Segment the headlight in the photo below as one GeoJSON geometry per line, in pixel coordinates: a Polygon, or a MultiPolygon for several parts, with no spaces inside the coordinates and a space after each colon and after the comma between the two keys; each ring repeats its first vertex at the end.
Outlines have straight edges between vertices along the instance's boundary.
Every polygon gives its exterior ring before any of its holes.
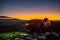
{"type": "Polygon", "coordinates": [[[27,23],[25,23],[25,25],[30,25],[27,23]]]}

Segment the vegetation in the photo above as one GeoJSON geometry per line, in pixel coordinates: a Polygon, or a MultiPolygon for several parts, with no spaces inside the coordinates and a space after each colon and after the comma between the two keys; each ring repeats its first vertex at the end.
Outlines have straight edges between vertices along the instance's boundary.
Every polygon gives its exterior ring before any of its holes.
{"type": "Polygon", "coordinates": [[[7,39],[11,38],[12,39],[18,36],[19,37],[30,36],[28,33],[22,32],[8,32],[0,34],[0,38],[7,39]]]}

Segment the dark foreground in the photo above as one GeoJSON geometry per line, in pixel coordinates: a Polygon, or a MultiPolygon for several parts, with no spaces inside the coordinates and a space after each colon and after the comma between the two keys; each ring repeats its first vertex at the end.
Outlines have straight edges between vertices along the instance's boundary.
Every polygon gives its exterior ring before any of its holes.
{"type": "Polygon", "coordinates": [[[9,23],[10,23],[9,21],[5,23],[5,21],[3,22],[2,21],[0,22],[0,40],[60,40],[60,21],[52,21],[52,26],[49,29],[47,29],[48,30],[43,33],[43,32],[40,32],[40,33],[36,34],[35,33],[28,33],[27,30],[26,30],[25,25],[24,25],[25,23],[23,22],[22,23],[12,23],[12,25],[10,25],[9,23]],[[8,24],[9,24],[9,25],[8,24]]]}
{"type": "Polygon", "coordinates": [[[37,34],[33,33],[33,34],[22,32],[11,32],[7,33],[8,32],[0,34],[0,40],[60,40],[59,34],[55,32],[48,32],[37,34]]]}

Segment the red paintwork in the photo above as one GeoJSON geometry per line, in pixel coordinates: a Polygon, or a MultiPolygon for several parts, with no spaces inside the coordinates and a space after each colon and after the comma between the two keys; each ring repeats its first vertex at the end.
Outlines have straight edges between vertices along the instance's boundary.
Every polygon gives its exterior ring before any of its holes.
{"type": "MultiPolygon", "coordinates": [[[[43,20],[37,19],[34,19],[30,20],[27,22],[29,25],[25,27],[28,29],[32,31],[39,31],[41,26],[40,26],[43,22],[43,20]]],[[[46,25],[45,28],[46,29],[47,29],[46,25]]]]}

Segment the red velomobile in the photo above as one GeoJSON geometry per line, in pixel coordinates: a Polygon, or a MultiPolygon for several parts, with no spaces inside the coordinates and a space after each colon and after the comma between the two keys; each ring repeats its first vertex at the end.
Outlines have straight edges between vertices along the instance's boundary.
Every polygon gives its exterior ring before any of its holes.
{"type": "MultiPolygon", "coordinates": [[[[43,27],[43,26],[42,26],[41,26],[44,21],[39,19],[34,19],[30,20],[25,24],[27,29],[33,32],[39,32],[41,28],[42,27],[43,27]]],[[[44,26],[44,27],[46,30],[47,27],[44,26]]],[[[44,25],[44,24],[43,23],[43,25],[44,25]]]]}

